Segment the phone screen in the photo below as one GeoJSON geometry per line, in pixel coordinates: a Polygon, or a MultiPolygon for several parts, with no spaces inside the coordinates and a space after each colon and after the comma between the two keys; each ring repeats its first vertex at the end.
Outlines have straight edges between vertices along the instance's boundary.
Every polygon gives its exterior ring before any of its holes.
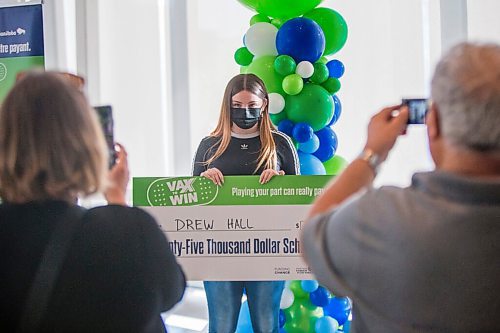
{"type": "Polygon", "coordinates": [[[115,164],[116,158],[116,152],[114,146],[115,145],[114,138],[114,126],[112,112],[112,106],[99,106],[94,108],[98,115],[107,145],[108,149],[109,159],[109,169],[115,164]]]}
{"type": "Polygon", "coordinates": [[[408,106],[409,112],[409,117],[408,124],[425,124],[426,120],[426,116],[429,109],[429,103],[428,99],[420,98],[418,99],[403,99],[402,104],[408,106]]]}

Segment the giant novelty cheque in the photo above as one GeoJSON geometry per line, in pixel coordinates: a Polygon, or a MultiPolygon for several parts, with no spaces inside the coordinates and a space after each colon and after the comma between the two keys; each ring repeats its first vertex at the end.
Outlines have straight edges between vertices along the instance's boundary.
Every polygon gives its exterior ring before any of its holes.
{"type": "Polygon", "coordinates": [[[276,176],[268,184],[260,185],[258,176],[227,176],[222,186],[218,186],[208,179],[200,177],[162,178],[133,178],[133,199],[134,205],[142,208],[155,217],[163,231],[167,233],[170,248],[179,261],[186,273],[189,280],[277,280],[312,279],[309,269],[301,257],[300,231],[309,207],[315,197],[321,193],[332,176],[276,176]]]}

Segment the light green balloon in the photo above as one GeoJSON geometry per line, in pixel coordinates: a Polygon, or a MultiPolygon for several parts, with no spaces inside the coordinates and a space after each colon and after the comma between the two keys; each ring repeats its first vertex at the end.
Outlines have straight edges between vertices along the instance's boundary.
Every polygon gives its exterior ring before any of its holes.
{"type": "Polygon", "coordinates": [[[348,163],[344,158],[338,155],[336,155],[322,164],[324,165],[327,174],[330,175],[337,175],[339,174],[347,167],[348,163]]]}
{"type": "Polygon", "coordinates": [[[271,19],[265,15],[259,14],[255,14],[250,20],[250,25],[254,25],[254,24],[262,22],[269,23],[271,22],[271,19]]]}
{"type": "Polygon", "coordinates": [[[262,56],[253,60],[253,62],[248,66],[242,67],[241,72],[242,74],[251,73],[257,75],[264,83],[269,94],[270,93],[279,93],[285,95],[282,86],[283,76],[275,72],[274,67],[275,56],[262,56]]]}
{"type": "Polygon", "coordinates": [[[319,5],[323,0],[238,0],[239,2],[257,12],[268,16],[274,18],[289,18],[299,16],[311,10],[319,5]]]}
{"type": "Polygon", "coordinates": [[[333,95],[339,91],[341,87],[341,85],[340,81],[336,78],[329,77],[326,81],[322,83],[322,86],[332,95],[333,95]]]}
{"type": "Polygon", "coordinates": [[[289,95],[295,95],[299,94],[302,90],[304,86],[303,80],[301,76],[297,74],[293,74],[286,76],[283,81],[283,91],[289,95]]]}
{"type": "Polygon", "coordinates": [[[321,26],[325,36],[325,48],[324,55],[331,55],[339,51],[346,43],[348,34],[348,27],[346,22],[342,16],[337,12],[329,8],[316,8],[303,15],[305,17],[313,20],[321,26]]]}
{"type": "Polygon", "coordinates": [[[281,55],[276,58],[274,65],[275,70],[280,74],[284,76],[286,76],[295,73],[296,67],[297,66],[295,60],[291,57],[287,55],[281,55]]]}
{"type": "Polygon", "coordinates": [[[316,62],[324,63],[322,64],[327,64],[329,61],[327,57],[323,56],[316,62]]]}
{"type": "Polygon", "coordinates": [[[292,306],[284,310],[286,321],[284,327],[287,333],[294,333],[315,332],[315,324],[318,318],[324,317],[323,309],[312,304],[308,297],[300,299],[296,298],[292,306]]]}
{"type": "Polygon", "coordinates": [[[286,22],[286,19],[283,19],[275,18],[271,20],[271,24],[272,24],[278,28],[278,29],[282,27],[281,26],[286,22]]]}
{"type": "Polygon", "coordinates": [[[299,280],[293,280],[295,281],[291,281],[289,285],[289,288],[293,293],[296,299],[304,298],[308,298],[309,294],[309,293],[303,290],[301,286],[301,281],[299,280]]]}
{"type": "Polygon", "coordinates": [[[307,83],[298,95],[286,97],[286,104],[284,112],[286,112],[288,119],[289,119],[296,123],[303,122],[308,124],[312,127],[314,131],[318,131],[327,125],[333,116],[334,108],[334,104],[332,96],[322,86],[310,83],[307,83]]]}

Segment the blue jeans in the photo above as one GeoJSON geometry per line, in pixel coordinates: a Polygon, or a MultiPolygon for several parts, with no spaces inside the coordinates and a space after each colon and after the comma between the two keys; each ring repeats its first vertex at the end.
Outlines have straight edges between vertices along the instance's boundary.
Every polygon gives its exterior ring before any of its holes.
{"type": "Polygon", "coordinates": [[[254,333],[279,333],[279,318],[280,301],[284,286],[284,281],[239,281],[219,282],[205,281],[204,284],[208,303],[209,315],[209,333],[233,333],[236,331],[239,312],[240,311],[242,294],[245,288],[247,297],[251,320],[254,333]]]}

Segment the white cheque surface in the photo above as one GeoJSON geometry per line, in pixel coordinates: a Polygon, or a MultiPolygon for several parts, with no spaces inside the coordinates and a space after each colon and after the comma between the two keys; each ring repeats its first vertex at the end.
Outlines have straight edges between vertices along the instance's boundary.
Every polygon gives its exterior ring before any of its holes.
{"type": "Polygon", "coordinates": [[[182,266],[189,280],[235,281],[240,280],[295,280],[314,279],[301,256],[300,230],[310,205],[275,205],[273,206],[206,206],[184,207],[141,207],[155,217],[168,238],[170,248],[182,266]]]}

